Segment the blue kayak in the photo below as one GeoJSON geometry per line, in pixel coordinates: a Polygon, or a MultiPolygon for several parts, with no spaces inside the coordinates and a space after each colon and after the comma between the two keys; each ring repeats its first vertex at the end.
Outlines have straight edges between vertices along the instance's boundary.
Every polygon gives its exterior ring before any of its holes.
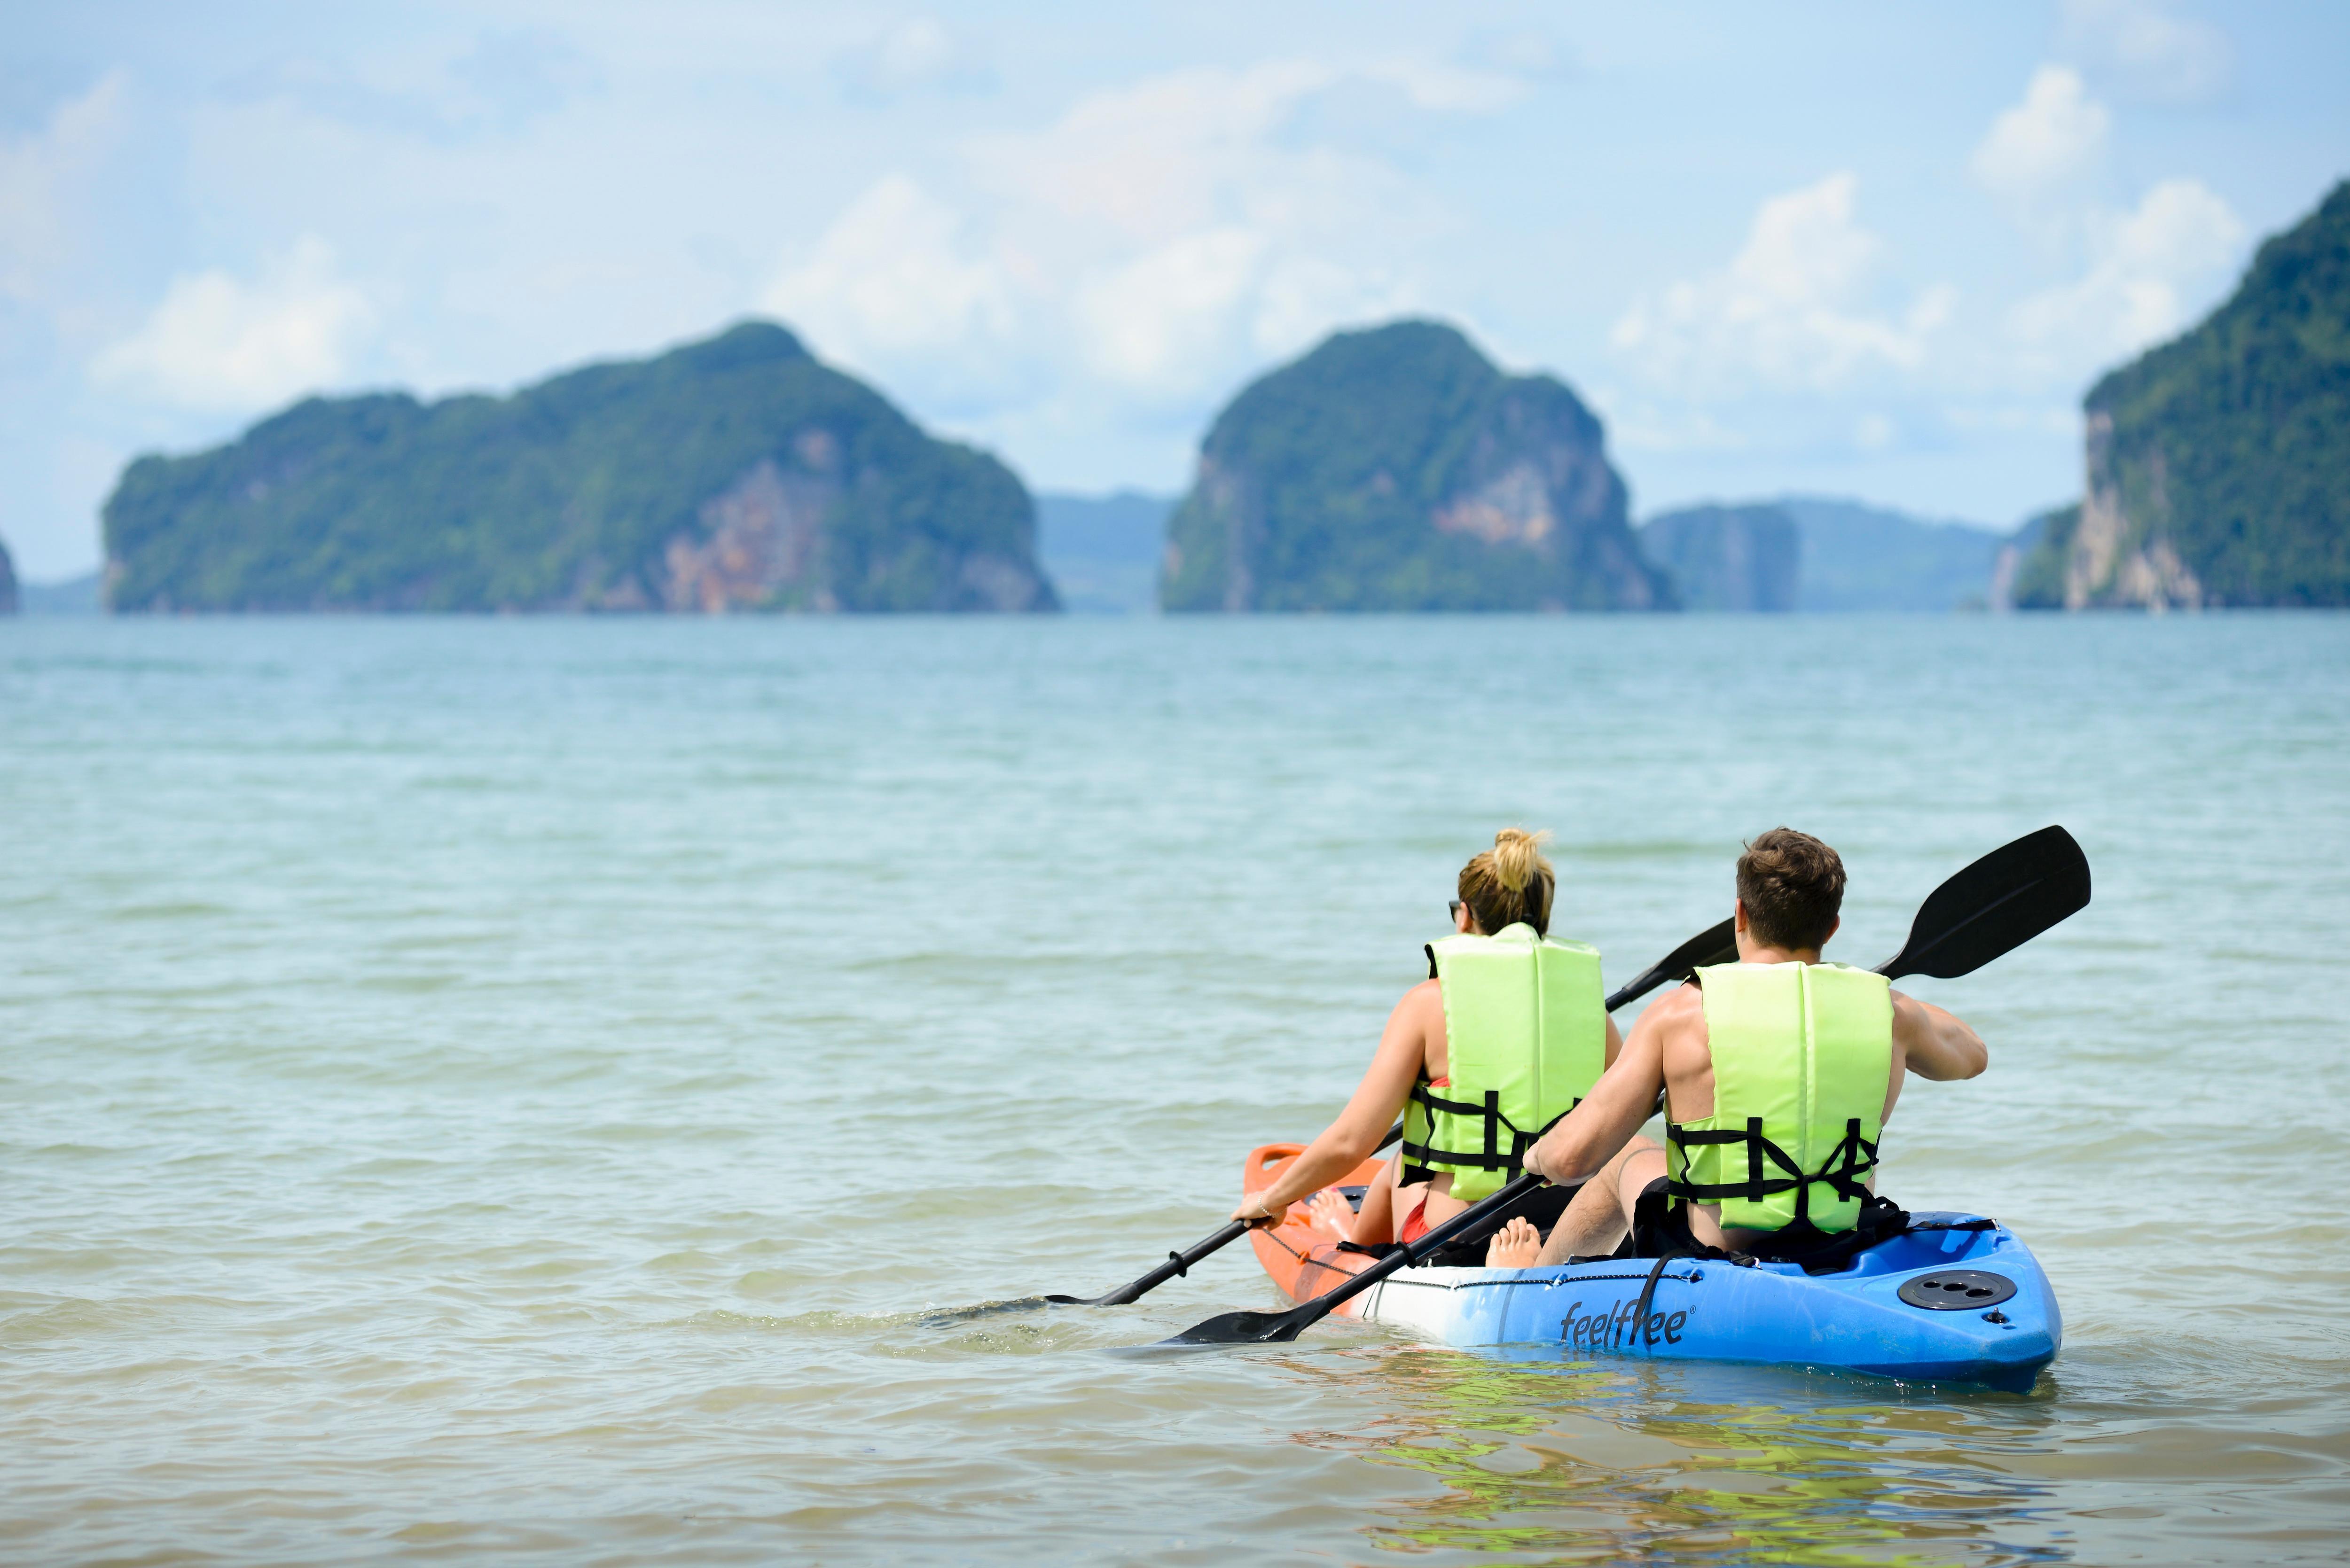
{"type": "MultiPolygon", "coordinates": [[[[1795,1263],[1672,1260],[1657,1272],[1652,1262],[1631,1260],[1534,1269],[1423,1268],[1404,1270],[1357,1299],[1355,1315],[1455,1346],[1551,1343],[1583,1355],[1734,1361],[1816,1366],[1918,1380],[1967,1380],[2024,1388],[2054,1357],[2061,1344],[2061,1318],[2054,1294],[2034,1256],[2011,1231],[1997,1228],[1913,1231],[1857,1254],[1849,1269],[1809,1276],[1795,1263]],[[1657,1274],[1644,1319],[1636,1314],[1652,1271],[1657,1274]]],[[[1916,1223],[1966,1223],[1974,1216],[1919,1213],[1916,1223]]]]}
{"type": "MultiPolygon", "coordinates": [[[[1966,1214],[1917,1213],[1914,1230],[1861,1252],[1840,1272],[1809,1276],[1798,1264],[1690,1260],[1621,1260],[1519,1270],[1426,1266],[1403,1270],[1339,1306],[1337,1313],[1454,1347],[1551,1344],[1577,1355],[1747,1362],[1852,1371],[1913,1380],[1959,1380],[2026,1388],[2061,1346],[2061,1317],[2053,1289],[2033,1254],[2012,1231],[1966,1214]]],[[[1294,1220],[1252,1237],[1269,1274],[1295,1301],[1319,1295],[1370,1262],[1294,1220]]]]}
{"type": "MultiPolygon", "coordinates": [[[[2059,1351],[2063,1324],[2054,1294],[2035,1257],[2013,1232],[1972,1214],[1913,1213],[1913,1230],[1860,1252],[1841,1271],[1811,1276],[1795,1263],[1687,1260],[1617,1260],[1518,1270],[1430,1266],[1404,1269],[1336,1307],[1335,1314],[1382,1324],[1454,1347],[1555,1344],[1575,1355],[1745,1362],[1853,1371],[1913,1380],[1960,1380],[2024,1389],[2059,1351]]],[[[1249,1233],[1266,1274],[1299,1303],[1328,1293],[1374,1261],[1312,1225],[1306,1205],[1292,1205],[1281,1225],[1249,1233]]],[[[1274,1143],[1252,1151],[1243,1165],[1243,1191],[1256,1191],[1275,1179],[1303,1146],[1274,1143]]],[[[1366,1160],[1336,1191],[1351,1195],[1382,1174],[1377,1159],[1366,1160]]]]}

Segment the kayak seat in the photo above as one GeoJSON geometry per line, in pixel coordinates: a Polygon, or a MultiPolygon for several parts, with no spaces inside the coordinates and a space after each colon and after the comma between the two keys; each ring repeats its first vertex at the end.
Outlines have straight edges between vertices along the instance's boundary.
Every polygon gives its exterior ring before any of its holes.
{"type": "Polygon", "coordinates": [[[1976,1216],[1952,1215],[1914,1219],[1910,1229],[1860,1250],[1825,1268],[1799,1260],[1757,1260],[1755,1266],[1773,1272],[1832,1277],[1858,1277],[1905,1272],[1976,1260],[1995,1254],[2006,1245],[2004,1239],[1992,1233],[1995,1222],[1976,1216]]]}

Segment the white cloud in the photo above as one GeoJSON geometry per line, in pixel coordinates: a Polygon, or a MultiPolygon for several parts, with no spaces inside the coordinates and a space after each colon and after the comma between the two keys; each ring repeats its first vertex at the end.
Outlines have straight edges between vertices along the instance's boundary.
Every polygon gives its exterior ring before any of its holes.
{"type": "Polygon", "coordinates": [[[1181,401],[1221,390],[1235,369],[1294,354],[1336,323],[1391,314],[1404,307],[1404,296],[1382,280],[1311,254],[1275,255],[1266,234],[1235,226],[1186,235],[1086,281],[1075,303],[1079,354],[1091,372],[1130,397],[1145,401],[1181,401]]]}
{"type": "Polygon", "coordinates": [[[0,296],[35,302],[47,292],[47,285],[69,260],[77,246],[72,210],[124,138],[129,85],[120,72],[105,75],[83,95],[62,103],[36,133],[0,140],[0,296]]]}
{"type": "Polygon", "coordinates": [[[1614,327],[1611,343],[1651,379],[1703,398],[1755,388],[1829,391],[1872,370],[1914,371],[1950,313],[1955,296],[1946,286],[1924,289],[1898,313],[1874,307],[1882,243],[1856,219],[1857,180],[1846,171],[1762,202],[1742,249],[1722,272],[1673,285],[1658,296],[1639,299],[1614,327]]]}
{"type": "Polygon", "coordinates": [[[2089,97],[2080,75],[2065,67],[2043,65],[2035,72],[2021,102],[1999,114],[1970,160],[1970,171],[1979,184],[2025,213],[2096,171],[2103,163],[2111,121],[2106,109],[2089,97]]]}
{"type": "MultiPolygon", "coordinates": [[[[2005,355],[1977,364],[1981,381],[2032,391],[2069,384],[2181,328],[2188,301],[2212,282],[2235,255],[2244,239],[2244,226],[2222,199],[2193,179],[2167,180],[2146,192],[2135,211],[2116,211],[2094,194],[2106,182],[2111,117],[2090,95],[2080,75],[2066,67],[2044,65],[2036,71],[2021,102],[1999,114],[1970,162],[1976,182],[1997,196],[2020,229],[2044,243],[2074,275],[2017,300],[2006,312],[2005,355]]],[[[2111,34],[2152,28],[2147,36],[2172,37],[2168,22],[2139,6],[2073,6],[2070,25],[2095,23],[2111,34]]]]}
{"type": "Polygon", "coordinates": [[[911,358],[959,358],[976,364],[1006,352],[1014,335],[1015,315],[1009,282],[1000,263],[970,245],[960,215],[907,176],[892,173],[869,187],[828,227],[806,258],[780,275],[763,295],[762,306],[806,329],[834,352],[858,362],[890,363],[911,358]]]}
{"type": "Polygon", "coordinates": [[[900,18],[865,44],[845,52],[835,63],[838,78],[852,97],[880,102],[920,91],[983,91],[994,85],[993,74],[972,41],[955,33],[932,16],[900,18]]]}
{"type": "Polygon", "coordinates": [[[1316,157],[1312,151],[1276,147],[1274,135],[1305,99],[1336,86],[1347,73],[1318,61],[1283,61],[1242,69],[1203,68],[1170,73],[1079,99],[1058,121],[1038,131],[982,139],[972,149],[978,182],[988,195],[1026,205],[1093,231],[1104,242],[1160,243],[1213,226],[1234,211],[1259,219],[1293,214],[1313,196],[1300,167],[1316,157]]]}
{"type": "Polygon", "coordinates": [[[2091,265],[2078,280],[2033,295],[2014,307],[2008,326],[2014,340],[2056,374],[2106,364],[2168,337],[2186,326],[2186,301],[2220,279],[2241,250],[2248,231],[2223,198],[2191,178],[2162,182],[2147,192],[2133,213],[2100,215],[2094,220],[2091,265]]]}
{"type": "Polygon", "coordinates": [[[1188,234],[1087,281],[1077,300],[1076,317],[1084,330],[1080,351],[1094,369],[1109,380],[1143,388],[1191,382],[1200,369],[1222,358],[1246,297],[1261,275],[1266,246],[1266,236],[1246,228],[1225,227],[1188,234]]]}
{"type": "MultiPolygon", "coordinates": [[[[1417,109],[1441,112],[1492,113],[1507,109],[1526,96],[1524,80],[1512,71],[1466,67],[1405,57],[1373,63],[1360,68],[1362,79],[1398,88],[1417,109]]],[[[1550,68],[1546,60],[1540,69],[1550,68]]]]}
{"type": "Polygon", "coordinates": [[[2064,50],[2131,97],[2168,103],[2201,103],[2224,95],[2233,84],[2234,47],[2225,34],[2211,25],[2178,16],[2165,7],[2140,0],[2064,0],[2061,36],[2064,50]]]}
{"type": "MultiPolygon", "coordinates": [[[[2106,152],[2112,120],[2076,72],[2064,66],[2042,66],[2020,103],[1999,114],[1970,161],[1976,182],[1999,197],[2019,229],[2043,242],[2072,276],[2017,300],[2006,312],[2006,354],[1983,379],[2034,391],[2069,384],[2181,329],[2189,304],[2218,280],[2244,243],[2244,225],[2221,197],[2191,178],[2164,181],[2146,192],[2135,210],[2116,210],[2095,193],[2109,184],[2106,152]]],[[[2138,5],[2076,5],[2068,9],[2068,26],[2075,35],[2091,28],[2113,49],[2131,48],[2148,60],[2166,50],[2183,51],[2205,31],[2138,5]]]]}
{"type": "Polygon", "coordinates": [[[1868,412],[1860,416],[1855,422],[1852,440],[1855,446],[1864,451],[1874,452],[1884,451],[1893,446],[1899,434],[1899,427],[1892,418],[1881,412],[1868,412]]]}
{"type": "Polygon", "coordinates": [[[806,329],[818,349],[935,406],[1000,406],[1012,387],[1156,419],[1229,390],[1236,380],[1338,324],[1409,306],[1414,295],[1395,254],[1443,222],[1440,201],[1379,160],[1295,132],[1299,109],[1323,93],[1387,94],[1396,115],[1492,113],[1522,89],[1506,74],[1391,58],[1343,64],[1302,59],[1172,72],[1083,97],[1049,125],[975,139],[962,147],[962,178],[889,176],[866,191],[764,291],[762,306],[806,329]]]}
{"type": "Polygon", "coordinates": [[[1254,299],[1251,342],[1260,358],[1288,356],[1303,349],[1336,324],[1393,317],[1416,308],[1415,290],[1403,280],[1388,273],[1354,268],[1317,255],[1297,254],[1284,257],[1262,273],[1254,299]]]}
{"type": "Polygon", "coordinates": [[[305,235],[288,252],[266,262],[257,281],[248,284],[219,269],[176,276],[141,327],[101,352],[91,367],[95,380],[192,410],[251,411],[332,383],[348,374],[373,330],[376,311],[359,287],[337,276],[332,250],[316,235],[305,235]]]}
{"type": "Polygon", "coordinates": [[[1470,61],[1523,81],[1530,78],[1560,78],[1572,74],[1575,66],[1575,54],[1553,34],[1539,27],[1529,27],[1472,36],[1463,53],[1470,61]]]}

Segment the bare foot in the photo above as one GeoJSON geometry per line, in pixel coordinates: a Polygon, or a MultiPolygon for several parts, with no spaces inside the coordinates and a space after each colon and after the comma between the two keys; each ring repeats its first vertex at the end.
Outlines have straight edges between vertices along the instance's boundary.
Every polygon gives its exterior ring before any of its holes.
{"type": "Polygon", "coordinates": [[[1342,1241],[1351,1240],[1352,1221],[1356,1214],[1346,1199],[1334,1189],[1325,1189],[1314,1196],[1306,1205],[1310,1223],[1313,1228],[1333,1235],[1342,1241]]]}
{"type": "Polygon", "coordinates": [[[1541,1232],[1522,1216],[1511,1220],[1490,1239],[1485,1263],[1488,1268],[1522,1269],[1534,1266],[1542,1246],[1541,1232]]]}

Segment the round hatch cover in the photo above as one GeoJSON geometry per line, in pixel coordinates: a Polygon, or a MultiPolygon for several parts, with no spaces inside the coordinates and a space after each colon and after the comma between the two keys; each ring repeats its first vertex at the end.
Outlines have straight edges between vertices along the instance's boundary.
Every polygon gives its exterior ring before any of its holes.
{"type": "Polygon", "coordinates": [[[1942,1311],[1991,1308],[2012,1298],[2017,1293],[2014,1282],[2003,1275],[1984,1271],[1961,1269],[1939,1271],[1916,1277],[1901,1284],[1897,1293],[1903,1302],[1921,1308],[1942,1311]]]}

